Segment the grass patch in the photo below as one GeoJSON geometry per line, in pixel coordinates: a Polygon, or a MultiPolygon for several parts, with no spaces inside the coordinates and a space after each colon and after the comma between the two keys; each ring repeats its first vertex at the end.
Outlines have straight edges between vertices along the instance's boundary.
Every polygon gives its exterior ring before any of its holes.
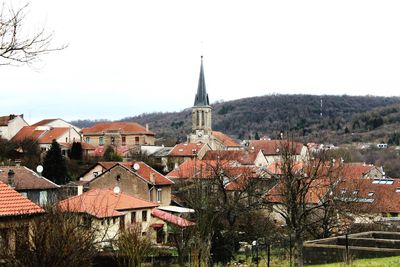
{"type": "Polygon", "coordinates": [[[348,265],[342,262],[342,263],[323,264],[321,265],[308,265],[306,266],[313,267],[348,267],[346,266],[355,267],[383,267],[400,266],[400,256],[396,256],[394,257],[379,258],[363,259],[355,260],[353,261],[348,265]]]}

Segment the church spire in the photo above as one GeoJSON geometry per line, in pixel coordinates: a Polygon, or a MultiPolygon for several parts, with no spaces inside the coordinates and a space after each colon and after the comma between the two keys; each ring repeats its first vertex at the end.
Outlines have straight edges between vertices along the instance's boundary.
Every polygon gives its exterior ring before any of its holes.
{"type": "Polygon", "coordinates": [[[206,87],[205,82],[203,64],[203,56],[201,56],[201,63],[200,74],[199,79],[197,92],[194,103],[194,106],[209,106],[209,100],[208,95],[206,91],[206,87]]]}

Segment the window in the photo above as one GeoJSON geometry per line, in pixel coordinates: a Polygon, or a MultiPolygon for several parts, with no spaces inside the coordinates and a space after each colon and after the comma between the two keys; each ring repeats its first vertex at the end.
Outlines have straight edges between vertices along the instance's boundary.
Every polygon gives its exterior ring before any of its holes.
{"type": "Polygon", "coordinates": [[[135,137],[135,144],[139,144],[139,137],[135,137]]]}
{"type": "Polygon", "coordinates": [[[158,188],[160,189],[157,189],[157,202],[161,202],[162,200],[162,189],[158,188]]]}
{"type": "Polygon", "coordinates": [[[111,144],[114,145],[115,143],[115,137],[111,137],[111,144]]]}
{"type": "Polygon", "coordinates": [[[395,191],[396,193],[400,193],[400,188],[396,188],[395,191]]]}
{"type": "Polygon", "coordinates": [[[122,136],[121,140],[122,138],[122,145],[126,145],[126,137],[124,136],[122,136]]]}
{"type": "Polygon", "coordinates": [[[142,211],[142,221],[146,222],[147,220],[147,211],[142,211]]]}
{"type": "Polygon", "coordinates": [[[125,216],[123,216],[125,215],[121,216],[119,220],[120,220],[120,230],[124,230],[125,228],[125,216]]]}
{"type": "Polygon", "coordinates": [[[64,142],[68,143],[68,137],[65,138],[66,141],[64,142]]]}
{"type": "Polygon", "coordinates": [[[99,174],[97,171],[95,172],[93,172],[93,177],[96,178],[99,174]]]}
{"type": "Polygon", "coordinates": [[[355,190],[351,193],[354,195],[357,195],[359,192],[359,190],[355,190]]]}
{"type": "Polygon", "coordinates": [[[85,137],[85,142],[89,144],[90,144],[90,137],[85,137]]]}
{"type": "Polygon", "coordinates": [[[116,218],[114,216],[113,220],[113,224],[117,223],[116,222],[116,218]]]}
{"type": "Polygon", "coordinates": [[[134,224],[136,221],[136,212],[131,212],[131,224],[134,224]]]}
{"type": "Polygon", "coordinates": [[[99,145],[104,145],[104,138],[105,137],[101,136],[99,138],[99,145]]]}
{"type": "Polygon", "coordinates": [[[370,197],[374,195],[374,192],[369,192],[368,195],[370,197]]]}
{"type": "Polygon", "coordinates": [[[41,205],[42,206],[47,204],[47,191],[40,191],[39,201],[39,205],[41,205]]]}

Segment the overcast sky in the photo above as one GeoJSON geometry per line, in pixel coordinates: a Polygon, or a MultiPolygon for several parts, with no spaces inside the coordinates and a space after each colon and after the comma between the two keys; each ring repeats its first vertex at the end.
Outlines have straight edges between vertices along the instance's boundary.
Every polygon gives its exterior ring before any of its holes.
{"type": "MultiPolygon", "coordinates": [[[[192,105],[197,87],[201,53],[203,53],[206,83],[211,102],[277,93],[335,94],[400,96],[400,1],[354,1],[348,0],[325,1],[321,0],[309,1],[237,1],[207,0],[197,1],[145,0],[141,1],[125,0],[104,1],[100,0],[32,0],[29,7],[28,20],[29,31],[43,26],[55,35],[54,45],[69,44],[67,49],[44,56],[34,69],[27,67],[1,67],[0,81],[0,114],[24,113],[29,122],[44,118],[85,119],[114,119],[156,111],[179,111],[192,105]]],[[[21,5],[17,0],[12,0],[14,8],[21,5]]]]}

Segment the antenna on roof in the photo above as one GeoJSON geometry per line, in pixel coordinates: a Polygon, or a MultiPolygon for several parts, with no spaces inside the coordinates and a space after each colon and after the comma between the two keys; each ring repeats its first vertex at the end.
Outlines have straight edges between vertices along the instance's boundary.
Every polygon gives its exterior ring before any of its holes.
{"type": "Polygon", "coordinates": [[[324,116],[323,115],[323,99],[321,94],[320,101],[320,117],[324,116]]]}

